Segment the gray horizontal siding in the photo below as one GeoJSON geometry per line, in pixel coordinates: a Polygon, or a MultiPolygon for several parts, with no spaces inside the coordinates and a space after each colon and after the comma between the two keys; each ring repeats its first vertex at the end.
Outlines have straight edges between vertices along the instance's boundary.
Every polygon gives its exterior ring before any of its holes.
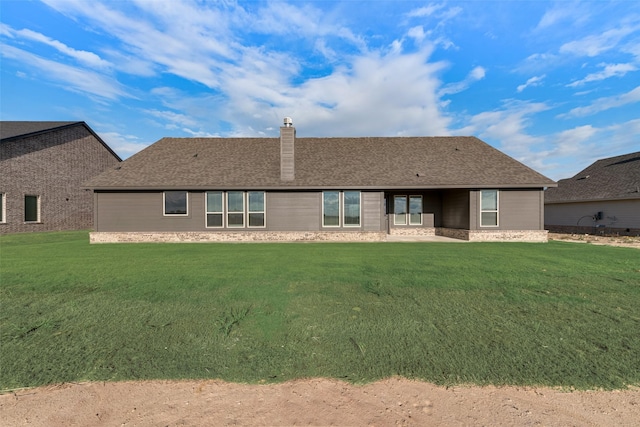
{"type": "Polygon", "coordinates": [[[317,192],[267,192],[266,214],[267,222],[267,230],[272,231],[316,231],[320,229],[321,217],[321,193],[317,192]]]}
{"type": "Polygon", "coordinates": [[[580,203],[550,204],[545,205],[545,225],[574,226],[599,226],[627,229],[626,228],[636,229],[640,227],[640,200],[621,200],[619,201],[585,202],[580,203]],[[591,218],[598,212],[603,212],[603,219],[595,221],[591,218]]]}

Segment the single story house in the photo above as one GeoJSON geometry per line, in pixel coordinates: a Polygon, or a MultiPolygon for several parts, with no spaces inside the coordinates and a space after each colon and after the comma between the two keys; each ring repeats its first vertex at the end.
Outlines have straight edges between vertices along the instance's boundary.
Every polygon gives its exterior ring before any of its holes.
{"type": "Polygon", "coordinates": [[[163,138],[117,166],[88,181],[85,185],[94,191],[94,231],[91,235],[91,242],[271,241],[341,240],[346,241],[382,241],[390,234],[421,235],[439,235],[474,241],[546,241],[547,233],[544,229],[544,189],[556,183],[474,137],[374,137],[298,138],[290,118],[286,118],[278,138],[163,138]]]}
{"type": "Polygon", "coordinates": [[[23,232],[90,229],[93,225],[93,193],[81,187],[85,181],[120,163],[120,157],[84,122],[18,121],[0,121],[0,234],[23,232]]]}
{"type": "Polygon", "coordinates": [[[559,180],[557,188],[549,188],[545,193],[545,227],[551,232],[597,234],[640,235],[640,151],[627,154],[598,160],[571,178],[559,180]]]}

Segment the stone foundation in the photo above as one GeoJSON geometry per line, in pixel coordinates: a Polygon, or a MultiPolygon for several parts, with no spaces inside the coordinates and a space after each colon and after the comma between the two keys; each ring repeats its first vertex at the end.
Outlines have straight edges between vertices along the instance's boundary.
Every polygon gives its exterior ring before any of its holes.
{"type": "Polygon", "coordinates": [[[441,228],[436,228],[436,235],[464,240],[475,242],[507,242],[511,241],[524,242],[548,242],[548,230],[472,230],[441,228]]]}
{"type": "Polygon", "coordinates": [[[259,232],[90,232],[90,243],[198,243],[221,242],[313,242],[325,241],[330,242],[377,242],[386,240],[386,233],[380,232],[276,232],[263,231],[259,232]]]}
{"type": "Polygon", "coordinates": [[[436,229],[432,227],[428,228],[392,228],[388,231],[390,235],[408,236],[436,236],[436,229]]]}

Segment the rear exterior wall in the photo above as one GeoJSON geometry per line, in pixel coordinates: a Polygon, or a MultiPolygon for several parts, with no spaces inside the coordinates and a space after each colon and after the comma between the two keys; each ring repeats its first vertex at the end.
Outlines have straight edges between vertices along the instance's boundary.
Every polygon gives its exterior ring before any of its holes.
{"type": "Polygon", "coordinates": [[[16,140],[0,142],[0,193],[4,194],[4,220],[0,225],[0,233],[91,229],[93,223],[93,192],[81,188],[83,183],[110,167],[115,167],[120,161],[83,125],[78,125],[16,140]],[[25,223],[25,195],[38,196],[40,212],[39,221],[25,223]]]}
{"type": "MultiPolygon", "coordinates": [[[[184,216],[163,216],[163,191],[155,192],[95,192],[95,230],[101,232],[154,232],[177,231],[191,232],[202,231],[212,232],[221,231],[229,232],[292,231],[318,231],[323,229],[322,224],[322,192],[317,191],[301,192],[287,192],[269,191],[265,193],[266,224],[265,228],[226,228],[222,229],[206,227],[205,199],[205,191],[188,191],[188,214],[184,216]]],[[[328,231],[354,232],[359,231],[382,231],[384,222],[383,207],[383,192],[361,192],[361,227],[351,227],[327,228],[328,231]]]]}

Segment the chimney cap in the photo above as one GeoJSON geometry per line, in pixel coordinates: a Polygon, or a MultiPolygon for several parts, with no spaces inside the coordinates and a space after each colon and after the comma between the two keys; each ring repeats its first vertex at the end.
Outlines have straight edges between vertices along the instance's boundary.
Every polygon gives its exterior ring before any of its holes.
{"type": "Polygon", "coordinates": [[[293,126],[293,122],[291,117],[284,117],[284,127],[291,127],[293,126]]]}

